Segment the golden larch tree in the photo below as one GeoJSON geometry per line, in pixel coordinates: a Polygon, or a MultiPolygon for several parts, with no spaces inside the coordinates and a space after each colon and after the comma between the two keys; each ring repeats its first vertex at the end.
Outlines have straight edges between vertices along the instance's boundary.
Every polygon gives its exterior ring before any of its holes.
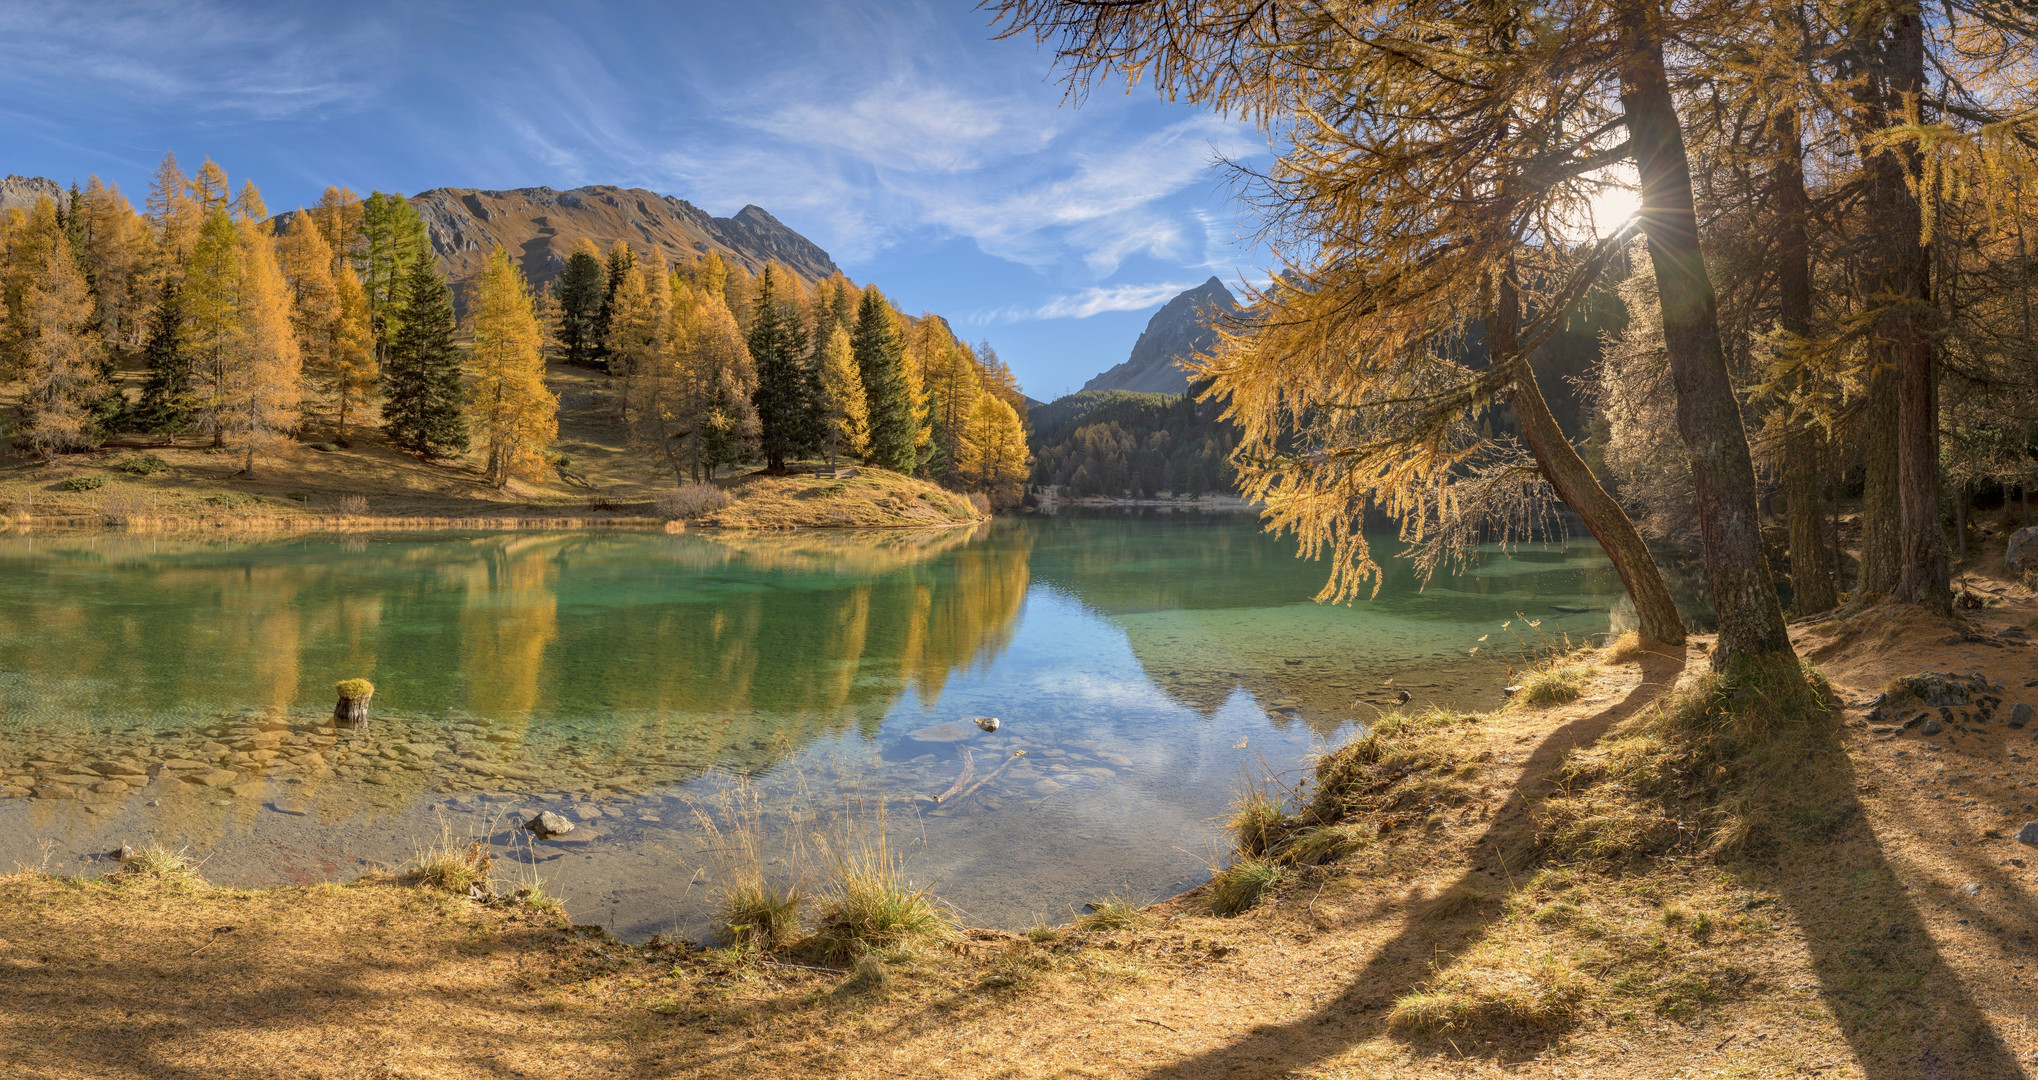
{"type": "Polygon", "coordinates": [[[467,366],[472,383],[469,420],[482,441],[487,478],[498,488],[504,488],[512,477],[535,478],[544,469],[544,453],[557,435],[557,399],[544,384],[543,337],[526,278],[499,246],[491,254],[474,296],[473,343],[467,366]]]}
{"type": "Polygon", "coordinates": [[[333,273],[334,254],[320,230],[300,211],[291,229],[278,240],[280,267],[291,294],[293,330],[300,350],[302,373],[308,387],[316,391],[332,386],[341,357],[340,328],[342,312],[338,289],[333,273]]]}
{"type": "Polygon", "coordinates": [[[99,372],[104,348],[94,324],[94,302],[79,270],[52,200],[41,196],[23,225],[10,229],[3,294],[6,320],[0,331],[0,372],[23,383],[21,414],[30,449],[46,460],[61,452],[91,445],[95,437],[92,409],[108,390],[99,372]]]}
{"type": "Polygon", "coordinates": [[[365,290],[350,263],[342,259],[332,273],[339,312],[333,345],[333,360],[325,390],[335,401],[338,438],[344,439],[350,415],[373,395],[379,376],[376,361],[370,308],[365,290]]]}
{"type": "Polygon", "coordinates": [[[860,457],[867,451],[869,418],[865,392],[848,329],[833,318],[832,308],[824,309],[817,305],[817,311],[826,311],[822,321],[825,332],[816,354],[822,397],[823,444],[831,465],[837,455],[860,457]]]}

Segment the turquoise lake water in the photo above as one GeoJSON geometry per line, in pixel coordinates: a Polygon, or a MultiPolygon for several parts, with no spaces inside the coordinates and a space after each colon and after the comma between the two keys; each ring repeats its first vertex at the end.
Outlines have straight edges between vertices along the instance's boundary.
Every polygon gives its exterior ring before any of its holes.
{"type": "Polygon", "coordinates": [[[1311,602],[1326,572],[1245,516],[1145,513],[1015,518],[952,533],[398,535],[213,544],[107,535],[0,537],[0,866],[41,863],[60,873],[111,870],[103,851],[152,839],[191,851],[211,880],[239,884],[345,880],[453,836],[492,840],[504,878],[539,875],[580,921],[601,921],[626,938],[662,932],[704,937],[733,825],[752,819],[776,874],[819,877],[818,845],[870,827],[879,807],[910,872],[981,925],[1065,921],[1086,900],[1114,892],[1154,899],[1201,882],[1218,853],[1221,818],[1241,777],[1266,771],[1295,775],[1407,689],[1418,704],[1492,708],[1523,645],[1605,633],[1619,580],[1589,541],[1524,548],[1423,588],[1394,565],[1378,598],[1340,607],[1311,602]],[[379,687],[365,728],[328,729],[333,682],[360,675],[379,687]],[[544,808],[581,822],[558,841],[530,842],[512,826],[544,808]],[[995,733],[940,727],[976,715],[1000,718],[995,733]]]}

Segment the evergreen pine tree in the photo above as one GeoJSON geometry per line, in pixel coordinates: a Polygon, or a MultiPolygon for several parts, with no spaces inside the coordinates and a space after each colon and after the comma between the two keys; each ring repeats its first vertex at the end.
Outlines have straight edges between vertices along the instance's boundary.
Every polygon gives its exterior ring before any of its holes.
{"type": "Polygon", "coordinates": [[[587,365],[592,363],[602,339],[597,333],[601,309],[608,290],[608,278],[599,254],[591,241],[582,238],[552,287],[560,310],[558,340],[563,360],[568,364],[587,365]]]}
{"type": "Polygon", "coordinates": [[[134,423],[144,430],[172,433],[187,427],[195,413],[190,357],[184,352],[179,283],[174,277],[165,280],[151,318],[151,330],[142,354],[147,373],[134,423]]]}
{"type": "Polygon", "coordinates": [[[395,445],[426,458],[465,452],[469,440],[462,415],[463,395],[460,354],[454,344],[455,323],[450,292],[428,259],[414,259],[399,287],[400,303],[395,306],[392,319],[397,328],[381,367],[385,391],[384,426],[395,445]]]}
{"type": "Polygon", "coordinates": [[[874,285],[864,290],[858,304],[852,347],[864,387],[868,418],[868,460],[875,466],[910,474],[916,463],[916,424],[905,371],[905,343],[890,304],[874,285]]]}
{"type": "Polygon", "coordinates": [[[607,350],[606,344],[617,306],[619,292],[635,271],[637,257],[627,243],[619,240],[612,246],[607,259],[602,297],[592,327],[593,339],[590,345],[593,356],[606,364],[607,350]]]}
{"type": "Polygon", "coordinates": [[[820,420],[818,379],[805,355],[805,334],[780,300],[777,273],[769,264],[757,280],[753,323],[746,340],[756,371],[757,383],[752,398],[760,423],[760,444],[771,473],[784,473],[787,459],[814,452],[819,446],[820,420]]]}

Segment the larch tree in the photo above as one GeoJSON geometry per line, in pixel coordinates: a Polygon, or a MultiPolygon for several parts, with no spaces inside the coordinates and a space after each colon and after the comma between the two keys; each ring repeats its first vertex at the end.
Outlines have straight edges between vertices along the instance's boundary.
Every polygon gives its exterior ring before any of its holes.
{"type": "Polygon", "coordinates": [[[625,279],[613,293],[607,335],[602,343],[610,374],[628,379],[637,365],[651,362],[667,350],[671,300],[669,276],[652,262],[625,270],[625,279]]]}
{"type": "Polygon", "coordinates": [[[182,269],[191,257],[204,216],[190,190],[190,179],[182,169],[173,153],[167,153],[152,177],[150,192],[145,204],[145,212],[154,229],[156,244],[165,262],[165,271],[173,277],[181,277],[182,269]]]}
{"type": "Polygon", "coordinates": [[[90,178],[71,213],[77,256],[94,296],[96,324],[111,360],[137,357],[147,339],[151,313],[158,297],[162,273],[150,229],[116,187],[106,185],[95,175],[90,178]]]}
{"type": "Polygon", "coordinates": [[[1186,9],[1172,3],[1014,2],[1002,7],[1013,28],[1056,39],[1079,89],[1106,77],[1154,75],[1161,89],[1262,122],[1286,144],[1258,196],[1289,263],[1203,373],[1246,431],[1238,459],[1249,491],[1268,500],[1272,519],[1336,558],[1330,596],[1346,592],[1373,572],[1360,527],[1366,505],[1383,506],[1418,544],[1449,526],[1473,480],[1534,509],[1530,480],[1546,481],[1584,518],[1623,576],[1651,637],[1682,640],[1682,625],[1634,528],[1552,423],[1527,361],[1607,264],[1619,237],[1595,245],[1568,243],[1611,165],[1632,160],[1640,176],[1640,225],[1656,269],[1679,428],[1700,510],[1704,558],[1721,632],[1715,668],[1794,659],[1759,537],[1754,470],[1718,331],[1716,299],[1699,246],[1689,167],[1662,50],[1679,28],[1653,0],[1530,10],[1425,2],[1282,11],[1243,1],[1186,9]],[[1531,446],[1525,455],[1482,435],[1477,419],[1495,398],[1513,406],[1531,446]],[[1487,325],[1491,357],[1482,371],[1452,360],[1473,324],[1487,325]]]}
{"type": "Polygon", "coordinates": [[[211,436],[214,448],[225,446],[226,432],[224,416],[232,370],[238,359],[238,339],[244,274],[238,232],[230,215],[222,206],[206,214],[187,264],[179,301],[181,350],[192,364],[192,418],[201,430],[211,436]]]}
{"type": "Polygon", "coordinates": [[[461,358],[455,342],[455,320],[450,291],[428,258],[411,260],[406,276],[397,286],[397,304],[386,304],[386,325],[396,327],[378,364],[384,393],[383,426],[394,445],[426,459],[449,457],[466,452],[470,441],[463,415],[464,393],[461,358]]]}
{"type": "MultiPolygon", "coordinates": [[[[301,367],[306,384],[315,390],[325,390],[339,381],[339,368],[344,359],[341,328],[342,312],[338,286],[335,280],[333,252],[321,230],[300,210],[292,227],[278,241],[280,267],[291,294],[291,320],[300,355],[301,367]]],[[[339,402],[334,402],[335,415],[339,410],[339,402]]]]}
{"type": "Polygon", "coordinates": [[[96,444],[98,423],[94,413],[109,391],[101,372],[104,347],[97,330],[93,301],[52,199],[40,196],[25,222],[9,235],[0,298],[6,321],[0,324],[0,371],[23,384],[20,409],[28,447],[45,461],[62,452],[96,444]]]}
{"type": "Polygon", "coordinates": [[[819,376],[823,432],[822,444],[831,466],[838,455],[860,457],[868,451],[869,419],[865,391],[849,332],[830,315],[813,362],[819,376]]]}
{"type": "Polygon", "coordinates": [[[557,436],[557,399],[545,385],[541,329],[524,275],[499,246],[493,251],[477,285],[474,302],[473,343],[467,364],[472,386],[471,425],[481,444],[489,482],[503,489],[512,478],[534,479],[543,473],[544,453],[557,436]]]}
{"type": "Polygon", "coordinates": [[[794,308],[782,300],[780,276],[769,264],[757,280],[753,319],[746,337],[757,379],[752,398],[758,418],[760,447],[770,473],[786,473],[788,460],[818,450],[820,438],[818,379],[808,361],[804,332],[794,308]]]}
{"type": "Polygon", "coordinates": [[[964,487],[983,492],[994,506],[1011,506],[1019,501],[1030,463],[1024,427],[1016,410],[999,395],[987,391],[976,396],[964,424],[959,447],[958,477],[964,487]]]}
{"type": "Polygon", "coordinates": [[[372,398],[379,379],[372,329],[372,318],[364,288],[349,261],[342,259],[336,264],[333,274],[338,315],[332,347],[331,363],[323,389],[334,401],[336,412],[336,435],[339,442],[345,443],[349,418],[372,398]]]}
{"type": "Polygon", "coordinates": [[[553,289],[559,309],[557,343],[564,363],[584,366],[592,364],[601,343],[598,333],[600,309],[607,292],[607,276],[600,254],[592,241],[583,237],[577,243],[565,266],[554,282],[553,289]]]}
{"type": "Polygon", "coordinates": [[[325,239],[336,260],[352,263],[363,255],[365,206],[361,198],[348,187],[328,185],[309,212],[310,218],[325,239]]]}
{"type": "Polygon", "coordinates": [[[678,317],[679,305],[675,304],[674,347],[681,357],[681,367],[693,384],[699,426],[700,461],[712,481],[715,469],[751,459],[758,448],[761,426],[753,400],[757,385],[757,374],[750,350],[733,313],[729,310],[721,292],[702,288],[694,294],[683,329],[678,317]]]}
{"type": "Polygon", "coordinates": [[[869,431],[866,458],[872,465],[910,475],[917,463],[917,425],[906,372],[907,362],[904,336],[895,312],[883,293],[873,284],[860,295],[851,345],[865,392],[869,431]]]}
{"type": "MultiPolygon", "coordinates": [[[[243,476],[254,476],[257,453],[271,451],[286,443],[300,422],[301,386],[301,356],[291,320],[290,289],[278,265],[274,245],[263,221],[251,216],[234,223],[240,275],[236,290],[234,323],[226,360],[213,387],[214,422],[226,446],[239,445],[244,452],[243,476]]],[[[241,205],[262,214],[253,185],[246,186],[241,205]]]]}

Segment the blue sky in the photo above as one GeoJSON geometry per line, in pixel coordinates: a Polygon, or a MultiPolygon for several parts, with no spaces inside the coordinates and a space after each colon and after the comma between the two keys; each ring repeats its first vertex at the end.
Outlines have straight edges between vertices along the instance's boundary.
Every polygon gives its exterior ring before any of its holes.
{"type": "Polygon", "coordinates": [[[253,178],[274,211],[312,202],[327,183],[411,193],[434,186],[501,188],[615,183],[677,195],[721,216],[754,202],[826,248],[857,281],[876,281],[907,310],[941,312],[970,340],[990,339],[1034,397],[1051,399],[1124,358],[1154,308],[1213,273],[1230,283],[1259,274],[1239,236],[1249,228],[1213,158],[1263,156],[1266,141],[1250,129],[1206,112],[1111,88],[1072,108],[1031,40],[993,41],[987,15],[966,4],[764,2],[527,4],[39,3],[0,1],[0,172],[117,182],[138,206],[162,152],[172,148],[189,169],[209,155],[239,181],[253,178]]]}

